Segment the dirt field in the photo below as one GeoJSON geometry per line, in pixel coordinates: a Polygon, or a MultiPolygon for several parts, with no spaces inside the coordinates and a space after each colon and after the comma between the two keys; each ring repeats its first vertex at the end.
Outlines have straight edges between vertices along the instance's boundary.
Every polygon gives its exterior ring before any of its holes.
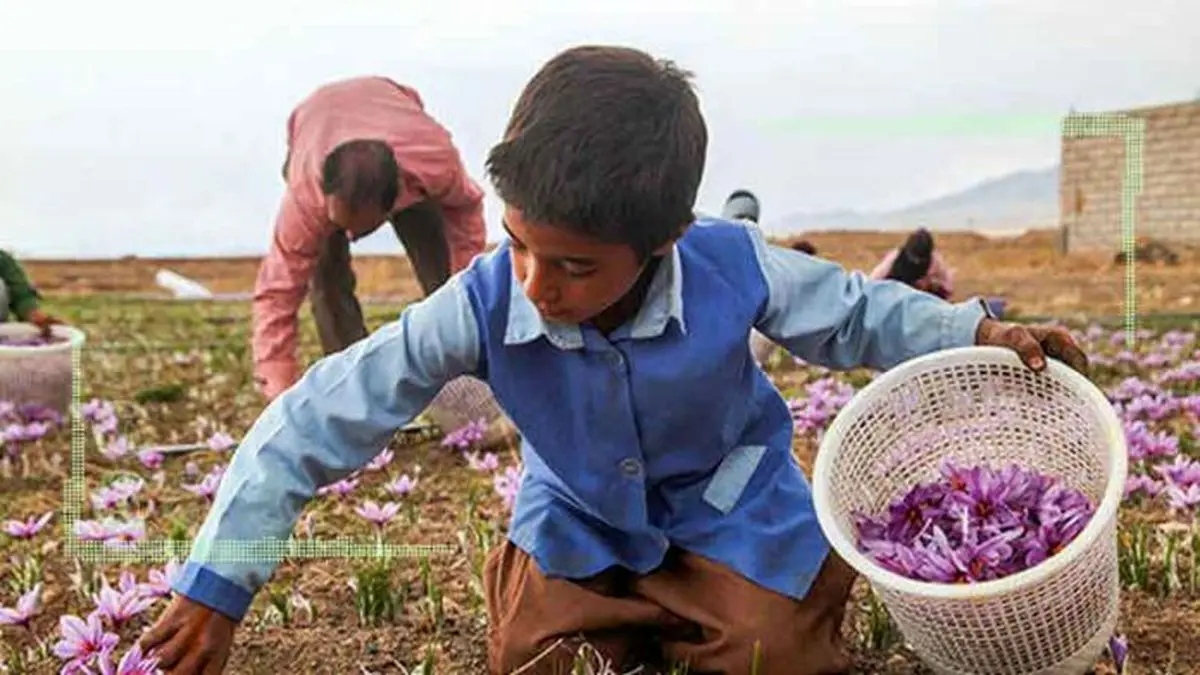
{"type": "MultiPolygon", "coordinates": [[[[465,453],[441,446],[440,435],[394,441],[390,458],[364,473],[344,497],[318,496],[297,529],[296,538],[347,536],[367,539],[373,530],[354,510],[366,500],[398,503],[402,511],[385,529],[388,542],[450,546],[454,553],[431,558],[427,573],[414,558],[379,567],[362,560],[286,560],[241,627],[227,673],[451,673],[484,674],[486,620],[478,587],[482,555],[502,537],[508,514],[495,482],[520,460],[512,447],[494,447],[496,467],[472,468],[465,453]],[[408,493],[393,493],[386,487],[406,475],[417,483],[408,493]],[[414,670],[425,658],[436,658],[435,670],[414,670]]],[[[29,273],[46,293],[52,310],[89,332],[83,359],[83,398],[112,402],[118,428],[86,437],[86,489],[81,518],[144,522],[146,539],[189,540],[207,512],[202,480],[231,459],[228,449],[167,456],[160,466],[147,464],[136,451],[164,443],[202,442],[220,431],[238,439],[261,413],[263,403],[251,386],[248,348],[249,308],[247,302],[201,303],[119,298],[115,295],[154,293],[153,272],[163,265],[205,283],[218,293],[244,293],[252,289],[256,260],[28,262],[29,273]],[[142,481],[125,501],[102,503],[120,477],[142,481]],[[103,454],[120,435],[132,449],[103,454]]],[[[52,514],[46,529],[26,540],[0,534],[0,607],[14,608],[20,596],[40,582],[41,603],[28,628],[0,625],[0,673],[55,673],[64,663],[50,652],[60,639],[59,616],[91,613],[102,577],[116,589],[123,569],[145,585],[164,562],[92,565],[66,554],[58,528],[69,453],[69,430],[59,429],[37,441],[0,450],[0,523],[52,514]]],[[[1130,496],[1122,510],[1121,561],[1124,590],[1119,631],[1130,639],[1130,674],[1200,673],[1200,535],[1194,534],[1194,507],[1172,513],[1164,500],[1130,496]]],[[[969,235],[944,236],[939,243],[958,272],[959,294],[1002,295],[1023,315],[1114,316],[1121,312],[1125,268],[1102,256],[1059,258],[1050,233],[1033,233],[1007,242],[969,235]]],[[[1080,335],[1096,358],[1095,382],[1108,389],[1133,376],[1152,388],[1163,373],[1200,360],[1196,321],[1147,320],[1150,330],[1132,350],[1107,331],[1080,335]]],[[[860,583],[843,628],[860,673],[929,673],[913,656],[860,583]]],[[[1123,412],[1173,439],[1175,451],[1163,459],[1200,459],[1200,380],[1165,383],[1154,397],[1167,413],[1123,412]]],[[[1188,250],[1177,267],[1138,267],[1138,300],[1142,310],[1179,313],[1200,311],[1200,256],[1188,250]]],[[[399,299],[414,297],[415,285],[404,258],[356,258],[363,292],[392,299],[367,309],[372,328],[396,315],[399,299]]],[[[896,238],[882,235],[823,234],[811,237],[821,253],[852,267],[870,267],[896,238]]],[[[768,371],[789,401],[806,401],[805,385],[829,374],[776,358],[768,371]]],[[[116,630],[121,653],[164,605],[158,600],[116,630]]],[[[797,433],[794,452],[807,471],[816,445],[813,433],[797,433]]],[[[318,356],[314,330],[306,314],[301,339],[305,359],[318,356]]],[[[837,374],[838,379],[861,388],[870,373],[837,374]]],[[[1148,461],[1133,463],[1133,473],[1158,477],[1148,461]]],[[[1116,672],[1106,658],[1096,672],[1116,672]]]]}
{"type": "MultiPolygon", "coordinates": [[[[991,239],[975,233],[951,233],[938,236],[938,246],[955,272],[956,294],[963,297],[975,294],[1005,297],[1014,310],[1025,315],[1069,317],[1122,314],[1125,294],[1125,265],[1114,263],[1111,254],[1059,255],[1055,249],[1056,234],[1051,231],[1032,231],[1014,239],[991,239]]],[[[252,290],[258,262],[255,258],[225,259],[146,260],[129,258],[115,261],[82,262],[29,261],[28,272],[48,294],[105,293],[163,293],[153,285],[155,270],[165,267],[203,283],[215,293],[245,294],[252,290]]],[[[1200,250],[1181,248],[1179,265],[1137,265],[1136,301],[1138,312],[1200,313],[1200,250]]],[[[887,251],[901,240],[903,235],[871,233],[818,233],[809,237],[821,255],[852,269],[870,270],[887,251]]],[[[399,253],[395,256],[356,257],[354,263],[362,296],[393,299],[415,297],[418,289],[407,261],[399,253]]]]}

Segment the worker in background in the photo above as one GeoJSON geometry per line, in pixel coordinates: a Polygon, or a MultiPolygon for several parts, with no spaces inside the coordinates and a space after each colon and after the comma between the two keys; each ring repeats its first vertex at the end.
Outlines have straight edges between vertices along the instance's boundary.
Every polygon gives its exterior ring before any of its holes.
{"type": "Polygon", "coordinates": [[[8,252],[0,249],[0,323],[16,320],[33,324],[39,327],[45,336],[49,334],[51,326],[62,322],[41,309],[41,296],[18,261],[8,252]]]}

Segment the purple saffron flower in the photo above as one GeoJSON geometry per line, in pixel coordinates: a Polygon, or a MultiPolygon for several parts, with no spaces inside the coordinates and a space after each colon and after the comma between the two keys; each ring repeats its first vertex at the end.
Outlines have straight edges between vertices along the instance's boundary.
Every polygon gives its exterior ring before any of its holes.
{"type": "Polygon", "coordinates": [[[322,487],[318,489],[317,494],[320,496],[334,495],[339,498],[345,498],[357,488],[359,481],[354,478],[347,478],[322,487]]]}
{"type": "Polygon", "coordinates": [[[442,447],[451,447],[466,450],[484,439],[487,429],[486,419],[481,419],[470,422],[446,435],[442,442],[442,447]]]}
{"type": "Polygon", "coordinates": [[[1126,499],[1142,495],[1149,498],[1155,497],[1161,493],[1165,486],[1160,482],[1148,476],[1139,474],[1136,474],[1128,476],[1126,481],[1124,495],[1126,499]]]}
{"type": "Polygon", "coordinates": [[[117,591],[106,584],[93,597],[99,614],[110,621],[116,629],[118,629],[153,605],[153,600],[142,596],[136,584],[124,591],[117,591]]]}
{"type": "Polygon", "coordinates": [[[140,463],[148,469],[153,471],[160,468],[165,459],[165,455],[155,448],[145,448],[137,452],[137,457],[140,463]]]}
{"type": "MultiPolygon", "coordinates": [[[[158,675],[162,672],[158,667],[159,658],[150,658],[144,655],[139,644],[135,643],[125,654],[118,664],[113,665],[113,649],[104,650],[97,658],[98,675],[158,675]]],[[[85,668],[86,675],[92,675],[91,671],[85,668]]]]}
{"type": "Polygon", "coordinates": [[[379,472],[384,470],[394,460],[394,453],[389,449],[385,449],[381,452],[365,467],[367,471],[374,472],[379,472]]]}
{"type": "Polygon", "coordinates": [[[206,440],[206,444],[210,450],[218,452],[223,452],[236,447],[237,443],[233,437],[224,432],[216,432],[206,440]]]}
{"type": "Polygon", "coordinates": [[[387,523],[394,519],[399,512],[400,508],[399,504],[392,502],[385,503],[381,506],[373,501],[368,500],[361,505],[355,508],[355,512],[361,517],[367,520],[373,524],[378,528],[382,529],[387,523]]]}
{"type": "Polygon", "coordinates": [[[130,444],[125,436],[120,436],[113,439],[100,448],[100,452],[105,458],[111,461],[116,461],[122,458],[130,452],[131,448],[130,444]]]}
{"type": "Polygon", "coordinates": [[[177,580],[182,568],[176,560],[170,560],[163,569],[151,569],[148,574],[148,580],[139,585],[140,594],[146,598],[156,599],[168,597],[171,593],[171,586],[177,580]]]}
{"type": "Polygon", "coordinates": [[[1182,456],[1176,456],[1173,462],[1166,464],[1161,464],[1153,467],[1153,471],[1163,478],[1181,487],[1187,487],[1200,482],[1200,463],[1182,456]]]}
{"type": "Polygon", "coordinates": [[[397,497],[402,497],[413,491],[417,485],[417,479],[413,478],[406,474],[396,478],[384,486],[389,493],[397,497]]]}
{"type": "Polygon", "coordinates": [[[209,471],[198,484],[185,484],[181,486],[184,490],[202,497],[208,501],[212,502],[224,476],[224,467],[218,465],[209,471]]]}
{"type": "Polygon", "coordinates": [[[1168,482],[1165,489],[1165,493],[1168,499],[1168,506],[1173,511],[1187,511],[1193,509],[1200,504],[1200,485],[1192,485],[1185,488],[1181,486],[1168,482]]]}
{"type": "Polygon", "coordinates": [[[61,639],[53,648],[53,653],[62,660],[74,662],[76,670],[89,664],[103,652],[114,648],[119,640],[119,635],[105,631],[98,612],[93,612],[85,620],[73,615],[65,615],[60,618],[61,639]]]}
{"type": "Polygon", "coordinates": [[[520,469],[516,466],[508,466],[505,471],[494,476],[493,480],[495,492],[501,497],[505,508],[511,510],[518,494],[521,482],[521,474],[520,469]]]}
{"type": "Polygon", "coordinates": [[[491,472],[496,471],[499,467],[499,457],[494,453],[485,453],[482,457],[477,453],[472,452],[465,454],[469,468],[476,471],[485,472],[491,472]]]}
{"type": "Polygon", "coordinates": [[[29,624],[33,617],[38,613],[43,585],[39,582],[31,590],[20,596],[14,608],[0,607],[0,625],[11,625],[29,629],[29,624]]]}
{"type": "Polygon", "coordinates": [[[48,523],[53,515],[53,511],[46,513],[39,517],[33,516],[24,521],[16,520],[9,520],[4,523],[3,528],[5,533],[12,538],[21,539],[31,539],[39,533],[48,523]]]}
{"type": "Polygon", "coordinates": [[[1126,637],[1121,634],[1116,634],[1111,637],[1108,644],[1108,650],[1113,660],[1118,675],[1123,675],[1126,671],[1128,655],[1128,642],[1126,637]]]}

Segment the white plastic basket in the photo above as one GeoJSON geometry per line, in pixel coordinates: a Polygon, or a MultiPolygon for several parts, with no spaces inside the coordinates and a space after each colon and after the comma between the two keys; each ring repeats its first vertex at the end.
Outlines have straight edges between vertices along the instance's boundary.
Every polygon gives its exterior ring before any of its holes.
{"type": "Polygon", "coordinates": [[[1002,675],[1081,674],[1093,667],[1114,629],[1119,608],[1119,578],[1117,552],[1117,514],[1127,472],[1127,447],[1121,424],[1104,394],[1084,377],[1053,359],[1042,373],[1031,372],[1010,349],[968,346],[915,358],[883,374],[858,393],[831,424],[820,445],[814,468],[813,492],[818,521],[834,550],[872,585],[916,655],[937,673],[1002,675]],[[1097,506],[1093,519],[1066,548],[1035,567],[998,580],[968,585],[947,585],[916,581],[885,569],[857,550],[854,513],[878,513],[918,483],[937,479],[940,464],[948,458],[962,464],[987,464],[997,468],[1012,463],[1057,477],[1087,495],[1097,506]]]}
{"type": "MultiPolygon", "coordinates": [[[[43,346],[16,346],[0,345],[0,399],[18,404],[38,404],[50,407],[65,415],[69,410],[72,398],[73,376],[73,350],[82,348],[85,341],[85,334],[76,328],[56,324],[51,330],[52,334],[67,341],[43,346]]],[[[29,323],[0,323],[0,336],[25,338],[37,336],[40,329],[29,323]]]]}

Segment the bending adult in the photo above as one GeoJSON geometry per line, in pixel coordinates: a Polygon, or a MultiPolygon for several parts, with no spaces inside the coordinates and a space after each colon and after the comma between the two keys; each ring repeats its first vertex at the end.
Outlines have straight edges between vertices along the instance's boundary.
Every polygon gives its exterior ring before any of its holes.
{"type": "Polygon", "coordinates": [[[899,247],[890,251],[872,271],[869,276],[873,279],[887,279],[899,281],[914,288],[936,295],[948,301],[952,295],[952,273],[940,253],[936,251],[932,234],[924,228],[920,228],[910,234],[904,243],[899,247]]]}
{"type": "Polygon", "coordinates": [[[468,175],[449,131],[427,113],[418,91],[383,77],[361,77],[332,82],[317,89],[295,108],[287,122],[288,153],[282,171],[287,186],[277,216],[270,248],[260,267],[253,297],[253,353],[256,384],[269,401],[297,381],[302,371],[297,360],[298,313],[307,291],[324,354],[337,352],[367,335],[348,246],[390,221],[427,296],[484,250],[483,191],[468,175]]]}

